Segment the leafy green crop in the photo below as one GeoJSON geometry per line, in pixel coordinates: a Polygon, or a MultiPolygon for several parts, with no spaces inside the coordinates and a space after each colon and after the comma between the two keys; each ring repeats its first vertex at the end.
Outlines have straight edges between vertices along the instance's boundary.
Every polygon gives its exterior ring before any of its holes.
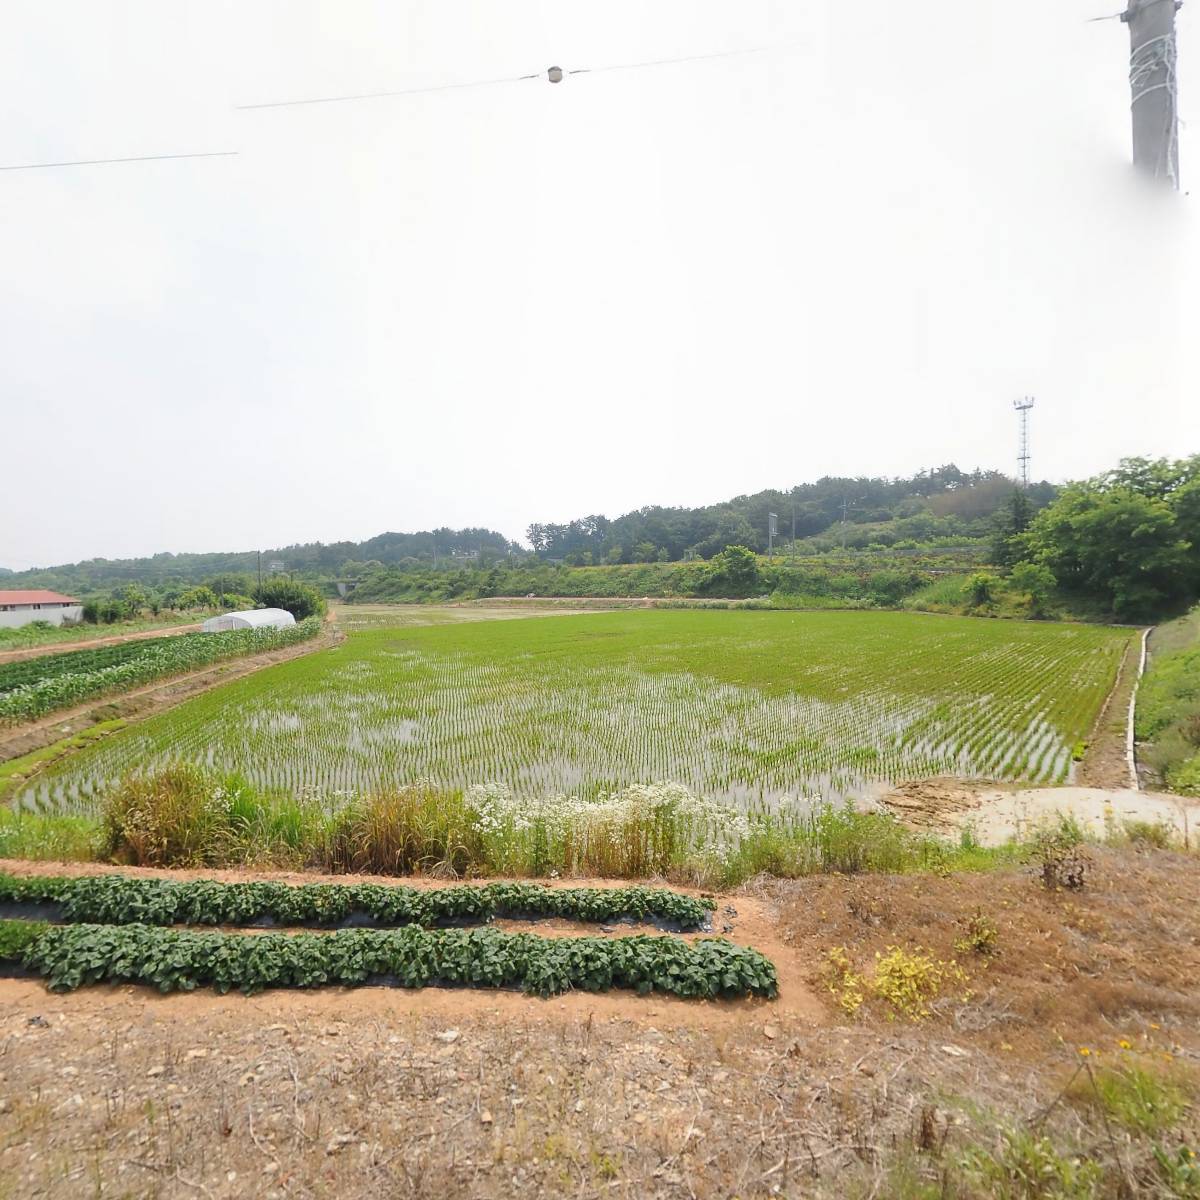
{"type": "Polygon", "coordinates": [[[180,635],[46,656],[0,666],[0,724],[27,720],[88,699],[229,658],[295,644],[317,635],[321,627],[319,619],[313,618],[282,629],[254,629],[180,635]]]}
{"type": "Polygon", "coordinates": [[[181,931],[141,925],[77,925],[42,928],[21,946],[21,934],[9,931],[16,922],[0,925],[0,956],[12,961],[19,949],[22,965],[43,975],[52,989],[63,991],[98,982],[137,982],[155,986],[163,992],[210,986],[223,993],[237,987],[248,995],[273,987],[353,986],[381,982],[403,987],[446,986],[517,988],[543,997],[573,989],[595,992],[616,988],[706,999],[777,995],[775,966],[758,951],[719,939],[702,939],[690,944],[671,937],[585,938],[545,938],[529,933],[511,934],[496,930],[425,930],[413,925],[395,930],[342,930],[331,934],[263,935],[181,931]]]}
{"type": "Polygon", "coordinates": [[[688,931],[702,928],[716,903],[710,898],[695,898],[665,889],[636,886],[617,888],[555,888],[529,883],[495,883],[427,889],[375,884],[287,884],[276,882],[227,883],[213,880],[182,881],[154,878],[133,878],[112,874],[87,877],[22,877],[0,874],[0,903],[59,903],[65,921],[121,925],[243,925],[269,918],[283,925],[334,925],[361,916],[383,925],[435,926],[451,922],[483,924],[494,919],[558,917],[592,922],[653,919],[688,931]]]}
{"type": "Polygon", "coordinates": [[[49,927],[43,922],[7,920],[0,922],[0,962],[20,962],[26,951],[49,927]]]}

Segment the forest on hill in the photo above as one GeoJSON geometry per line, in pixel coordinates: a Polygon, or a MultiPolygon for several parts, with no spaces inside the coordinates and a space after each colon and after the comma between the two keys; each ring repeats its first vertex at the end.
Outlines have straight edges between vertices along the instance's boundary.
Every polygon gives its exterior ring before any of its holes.
{"type": "MultiPolygon", "coordinates": [[[[647,506],[613,519],[594,514],[561,524],[531,524],[526,533],[536,554],[573,565],[710,559],[730,545],[742,545],[761,553],[768,550],[769,513],[777,516],[775,548],[790,547],[794,527],[797,552],[818,553],[827,549],[957,544],[990,537],[993,520],[1011,496],[1017,481],[996,470],[964,472],[951,463],[906,477],[826,477],[785,490],[769,489],[700,508],[647,506]]],[[[1054,485],[1044,481],[1031,485],[1026,494],[1033,510],[1045,507],[1058,493],[1054,485]]]]}
{"type": "Polygon", "coordinates": [[[828,477],[784,491],[768,490],[700,508],[649,506],[612,518],[596,514],[561,523],[533,523],[527,532],[531,550],[485,527],[382,534],[362,542],[313,543],[260,552],[161,555],[135,560],[95,560],[6,576],[9,587],[48,587],[89,598],[108,593],[120,610],[188,607],[198,595],[242,599],[255,588],[258,571],[318,585],[329,595],[350,589],[354,599],[415,602],[525,595],[736,598],[769,596],[780,604],[890,606],[922,593],[927,607],[1020,615],[1072,615],[1139,620],[1179,610],[1196,599],[1200,584],[1200,454],[1181,460],[1131,458],[1099,476],[1060,487],[1044,481],[1023,488],[1000,471],[961,472],[953,463],[903,478],[828,477]],[[755,562],[771,548],[772,562],[755,562]]]}
{"type": "MultiPolygon", "coordinates": [[[[762,553],[768,549],[768,513],[778,515],[777,549],[790,541],[794,516],[797,553],[819,553],[834,546],[850,548],[959,544],[990,537],[995,517],[1010,498],[1016,482],[999,471],[963,471],[949,463],[908,477],[827,477],[786,490],[770,489],[698,508],[649,506],[612,518],[596,514],[561,523],[532,523],[526,531],[531,550],[489,528],[445,528],[409,533],[387,532],[361,542],[308,543],[261,550],[261,567],[311,579],[357,578],[380,567],[409,568],[487,566],[532,554],[541,559],[581,565],[710,559],[729,546],[741,545],[762,553]]],[[[198,583],[217,573],[258,573],[259,550],[208,553],[163,553],[136,559],[98,559],[13,573],[6,578],[11,587],[45,587],[82,593],[135,581],[145,586],[198,583]]],[[[1058,489],[1048,482],[1031,485],[1027,494],[1034,510],[1052,501],[1058,489]]]]}

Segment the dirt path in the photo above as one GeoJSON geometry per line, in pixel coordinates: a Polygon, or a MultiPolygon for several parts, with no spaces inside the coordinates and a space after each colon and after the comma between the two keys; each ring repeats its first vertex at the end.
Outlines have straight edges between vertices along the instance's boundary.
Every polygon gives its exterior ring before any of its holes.
{"type": "Polygon", "coordinates": [[[1126,737],[1129,707],[1139,681],[1139,663],[1141,655],[1142,633],[1139,629],[1137,637],[1131,639],[1126,649],[1116,681],[1095,721],[1082,762],[1076,765],[1072,782],[1081,787],[1122,789],[1130,787],[1131,777],[1127,757],[1126,737]]]}
{"type": "Polygon", "coordinates": [[[141,688],[54,713],[38,720],[0,733],[0,763],[17,758],[71,737],[96,724],[120,718],[127,722],[140,720],[169,708],[199,693],[264,668],[338,644],[342,636],[331,623],[321,634],[305,642],[253,656],[231,659],[195,672],[158,681],[141,688]]]}
{"type": "Polygon", "coordinates": [[[132,641],[170,636],[199,631],[201,627],[200,622],[184,625],[169,625],[160,628],[113,636],[79,640],[74,642],[65,642],[0,652],[0,664],[55,654],[102,647],[132,641]]]}

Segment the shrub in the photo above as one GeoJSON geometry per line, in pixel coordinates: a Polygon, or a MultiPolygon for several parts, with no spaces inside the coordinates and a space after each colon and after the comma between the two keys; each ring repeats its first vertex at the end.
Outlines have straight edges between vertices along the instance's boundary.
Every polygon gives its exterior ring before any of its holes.
{"type": "Polygon", "coordinates": [[[880,999],[890,1007],[889,1016],[900,1015],[917,1022],[930,1014],[929,1003],[948,984],[968,982],[966,974],[954,961],[938,961],[919,946],[910,951],[892,945],[883,953],[876,953],[874,973],[868,977],[855,971],[845,947],[834,947],[826,955],[826,985],[837,1003],[848,1015],[854,1016],[869,997],[880,999]]]}
{"type": "Polygon", "coordinates": [[[994,575],[984,572],[977,572],[970,575],[966,581],[965,589],[970,607],[981,607],[991,603],[994,598],[995,590],[999,582],[994,575]]]}
{"type": "Polygon", "coordinates": [[[1056,586],[1056,579],[1050,569],[1043,565],[1030,562],[1019,562],[1013,566],[1009,578],[1009,583],[1012,590],[1023,597],[1031,616],[1036,617],[1044,615],[1049,600],[1056,586]]]}
{"type": "Polygon", "coordinates": [[[855,1016],[866,999],[866,983],[862,977],[854,971],[846,947],[835,947],[828,950],[826,968],[826,985],[840,1008],[851,1017],[855,1016]]]}
{"type": "Polygon", "coordinates": [[[300,621],[308,617],[324,615],[327,609],[326,601],[315,589],[296,581],[284,579],[268,579],[254,590],[254,600],[263,607],[283,609],[292,613],[296,620],[300,621]]]}
{"type": "Polygon", "coordinates": [[[998,952],[998,929],[994,921],[984,913],[982,909],[977,908],[975,912],[966,922],[966,931],[964,936],[955,943],[955,949],[961,952],[972,952],[985,956],[992,956],[998,952]]]}
{"type": "Polygon", "coordinates": [[[967,983],[967,976],[954,961],[941,961],[934,958],[919,946],[910,951],[894,946],[881,955],[877,953],[874,976],[871,981],[871,990],[895,1011],[913,1021],[918,1021],[929,1015],[928,1003],[949,983],[967,983]]]}
{"type": "Polygon", "coordinates": [[[1072,817],[1062,817],[1054,828],[1041,831],[1035,839],[1033,846],[1033,856],[1040,865],[1040,872],[1043,885],[1050,890],[1078,890],[1084,887],[1090,860],[1081,846],[1083,839],[1082,831],[1072,817]]]}

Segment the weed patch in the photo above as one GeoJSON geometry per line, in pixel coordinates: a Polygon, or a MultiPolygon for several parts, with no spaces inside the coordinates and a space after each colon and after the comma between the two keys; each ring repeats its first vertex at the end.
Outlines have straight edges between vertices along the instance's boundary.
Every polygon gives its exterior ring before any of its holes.
{"type": "Polygon", "coordinates": [[[1070,1097],[1077,1105],[1099,1109],[1110,1119],[1127,1129],[1146,1134],[1159,1134],[1176,1126],[1186,1113],[1189,1105],[1187,1092],[1179,1081],[1165,1077],[1134,1062],[1128,1062],[1115,1067],[1101,1067],[1077,1074],[1069,1090],[1070,1097]]]}
{"type": "Polygon", "coordinates": [[[929,1004],[949,985],[967,985],[969,977],[956,962],[939,960],[919,947],[909,950],[894,946],[875,956],[874,971],[865,976],[854,969],[847,950],[843,947],[832,948],[826,955],[826,985],[838,1006],[850,1016],[855,1016],[870,997],[885,1004],[889,1019],[898,1016],[917,1022],[930,1015],[929,1004]]]}

